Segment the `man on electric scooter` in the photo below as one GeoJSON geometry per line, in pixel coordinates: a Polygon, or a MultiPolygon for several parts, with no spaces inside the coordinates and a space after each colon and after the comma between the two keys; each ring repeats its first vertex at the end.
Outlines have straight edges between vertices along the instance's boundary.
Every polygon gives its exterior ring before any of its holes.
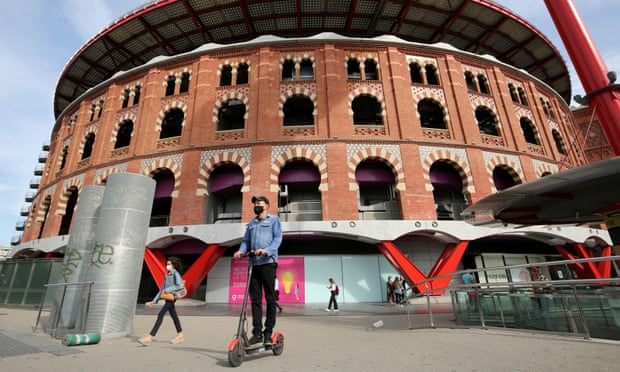
{"type": "Polygon", "coordinates": [[[278,250],[282,240],[282,229],[279,217],[268,213],[269,201],[266,196],[253,196],[251,200],[254,205],[254,212],[257,216],[249,222],[239,249],[233,256],[237,259],[251,252],[256,256],[251,261],[253,266],[252,275],[250,279],[249,292],[252,305],[253,328],[251,337],[249,341],[250,346],[262,342],[268,346],[272,345],[271,337],[276,321],[275,281],[278,256],[278,250]],[[262,315],[262,294],[264,290],[266,301],[266,318],[263,332],[262,315]]]}

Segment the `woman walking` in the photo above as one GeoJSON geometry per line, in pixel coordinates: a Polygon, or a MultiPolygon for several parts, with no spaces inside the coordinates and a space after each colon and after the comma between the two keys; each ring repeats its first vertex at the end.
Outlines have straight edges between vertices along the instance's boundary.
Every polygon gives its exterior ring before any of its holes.
{"type": "Polygon", "coordinates": [[[163,321],[165,315],[168,311],[173,320],[177,333],[176,337],[169,342],[173,344],[178,344],[183,342],[184,338],[180,321],[176,311],[175,305],[176,299],[169,297],[172,293],[181,289],[185,286],[180,273],[182,269],[182,261],[177,257],[169,257],[167,261],[167,273],[163,283],[153,300],[146,305],[151,307],[164,297],[165,303],[158,314],[156,321],[149,335],[139,339],[138,342],[145,346],[150,345],[158,331],[163,321]]]}
{"type": "Polygon", "coordinates": [[[325,310],[330,313],[333,303],[333,310],[334,312],[338,312],[338,305],[336,299],[338,288],[336,283],[333,278],[329,278],[330,285],[326,286],[330,291],[330,298],[328,306],[325,310]]]}

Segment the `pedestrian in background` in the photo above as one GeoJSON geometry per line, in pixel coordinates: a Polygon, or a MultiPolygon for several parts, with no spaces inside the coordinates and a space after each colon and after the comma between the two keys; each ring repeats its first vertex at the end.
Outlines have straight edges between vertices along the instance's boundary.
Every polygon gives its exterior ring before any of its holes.
{"type": "Polygon", "coordinates": [[[329,283],[330,283],[327,287],[327,288],[330,292],[330,298],[328,306],[325,310],[328,312],[332,311],[332,304],[334,313],[339,311],[338,306],[336,299],[338,288],[337,284],[336,283],[333,278],[329,278],[329,283]]]}

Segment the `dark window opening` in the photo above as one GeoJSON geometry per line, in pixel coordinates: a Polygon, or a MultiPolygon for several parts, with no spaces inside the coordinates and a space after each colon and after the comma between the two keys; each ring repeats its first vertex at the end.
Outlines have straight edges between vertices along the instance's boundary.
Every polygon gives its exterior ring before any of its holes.
{"type": "Polygon", "coordinates": [[[122,108],[124,108],[128,107],[129,103],[130,94],[130,90],[129,89],[125,89],[123,92],[123,95],[122,108]]]}
{"type": "Polygon", "coordinates": [[[360,64],[358,60],[356,59],[349,59],[347,62],[347,71],[348,79],[351,80],[360,80],[361,78],[360,64]]]}
{"type": "Polygon", "coordinates": [[[296,160],[289,163],[281,169],[278,180],[280,189],[278,197],[278,210],[280,218],[284,221],[318,221],[322,220],[322,214],[321,193],[319,190],[321,175],[318,169],[312,162],[305,160],[296,160]]]}
{"type": "Polygon", "coordinates": [[[314,80],[313,62],[309,59],[303,59],[300,65],[300,80],[314,80]]]}
{"type": "Polygon", "coordinates": [[[412,83],[423,83],[423,80],[421,72],[421,67],[416,63],[410,63],[409,66],[410,72],[410,76],[412,83]]]}
{"type": "Polygon", "coordinates": [[[60,165],[59,169],[61,170],[65,168],[68,152],[68,146],[66,146],[62,149],[60,165]]]}
{"type": "Polygon", "coordinates": [[[308,97],[300,95],[296,95],[287,100],[283,107],[284,119],[283,123],[285,126],[292,125],[314,125],[314,120],[313,112],[314,110],[314,104],[308,97]]]}
{"type": "Polygon", "coordinates": [[[180,93],[183,93],[188,92],[189,88],[190,78],[190,73],[186,72],[185,71],[182,75],[180,89],[180,93]]]}
{"type": "Polygon", "coordinates": [[[519,87],[518,90],[518,94],[522,105],[528,106],[528,102],[527,97],[523,88],[519,87]]]}
{"type": "Polygon", "coordinates": [[[478,77],[478,82],[479,88],[481,93],[485,94],[489,94],[489,87],[488,82],[485,76],[481,74],[479,74],[478,77]]]}
{"type": "Polygon", "coordinates": [[[95,139],[95,134],[93,133],[89,133],[86,137],[82,155],[81,160],[87,159],[91,156],[95,139]]]}
{"type": "Polygon", "coordinates": [[[99,100],[98,113],[98,118],[102,118],[101,117],[103,110],[104,106],[104,102],[102,99],[100,102],[99,100]]]}
{"type": "Polygon", "coordinates": [[[174,95],[175,92],[176,78],[174,75],[170,75],[169,77],[168,75],[166,87],[165,96],[169,96],[174,95]]]}
{"type": "Polygon", "coordinates": [[[533,144],[535,145],[539,145],[536,135],[535,129],[533,123],[529,120],[526,118],[521,118],[520,121],[521,128],[523,133],[523,135],[527,143],[533,144]]]}
{"type": "Polygon", "coordinates": [[[436,67],[430,64],[425,66],[427,82],[430,85],[439,85],[439,83],[437,71],[436,67]]]}
{"type": "Polygon", "coordinates": [[[76,188],[72,187],[70,190],[70,194],[67,201],[65,212],[64,216],[62,217],[61,224],[59,230],[58,235],[65,235],[69,234],[69,232],[74,212],[77,201],[78,193],[76,188]]]}
{"type": "Polygon", "coordinates": [[[131,140],[131,136],[133,129],[133,121],[128,120],[120,124],[118,131],[114,148],[116,149],[124,147],[129,146],[131,140]]]}
{"type": "Polygon", "coordinates": [[[218,116],[218,124],[217,129],[218,131],[244,129],[244,123],[246,110],[246,106],[243,102],[239,100],[232,99],[223,104],[219,111],[218,116]]]}
{"type": "Polygon", "coordinates": [[[244,63],[241,63],[237,69],[237,79],[236,83],[237,85],[248,84],[249,80],[249,68],[248,64],[244,63]]]}
{"type": "Polygon", "coordinates": [[[184,112],[180,109],[176,108],[169,111],[165,116],[162,122],[160,137],[162,139],[180,136],[182,132],[182,126],[184,118],[184,112]]]}
{"type": "Polygon", "coordinates": [[[567,153],[566,147],[563,139],[560,133],[555,129],[554,130],[553,128],[552,133],[556,146],[558,152],[563,155],[566,155],[567,153]]]}
{"type": "Polygon", "coordinates": [[[359,164],[356,170],[355,176],[359,187],[359,195],[358,206],[359,218],[365,220],[395,220],[402,219],[402,215],[397,191],[395,185],[395,181],[396,177],[393,171],[384,163],[378,160],[368,159],[359,164]]]}
{"type": "Polygon", "coordinates": [[[421,126],[424,128],[442,129],[446,129],[446,126],[444,117],[444,113],[441,107],[438,103],[433,100],[429,99],[422,99],[418,104],[418,112],[420,116],[421,126]]]}
{"type": "Polygon", "coordinates": [[[434,162],[429,171],[431,184],[433,185],[433,195],[435,203],[436,212],[438,220],[463,220],[462,212],[467,206],[467,200],[463,192],[463,182],[460,174],[454,166],[446,162],[434,162]]]}
{"type": "Polygon", "coordinates": [[[47,196],[43,202],[42,204],[43,214],[43,218],[40,225],[39,231],[37,237],[39,239],[41,238],[44,230],[45,224],[46,224],[50,208],[51,202],[51,196],[47,196]]]}
{"type": "Polygon", "coordinates": [[[364,61],[365,73],[365,80],[378,80],[378,73],[377,64],[374,60],[370,59],[368,59],[364,61]]]}
{"type": "Polygon", "coordinates": [[[492,176],[495,188],[499,191],[506,189],[520,183],[520,182],[516,181],[514,176],[506,169],[501,166],[496,166],[493,170],[492,176]]]}
{"type": "Polygon", "coordinates": [[[478,123],[478,127],[481,134],[483,134],[495,136],[499,136],[495,118],[491,111],[487,108],[483,107],[478,107],[475,112],[475,116],[478,123]]]}
{"type": "Polygon", "coordinates": [[[383,125],[382,107],[375,97],[366,95],[362,95],[355,98],[352,103],[353,119],[355,125],[383,125]]]}
{"type": "Polygon", "coordinates": [[[474,75],[469,71],[465,73],[465,75],[466,85],[468,90],[473,92],[477,92],[478,90],[475,82],[474,75]]]}
{"type": "Polygon", "coordinates": [[[227,65],[222,67],[220,78],[220,86],[231,86],[232,84],[232,67],[229,65],[227,65]]]}
{"type": "Polygon", "coordinates": [[[509,92],[510,92],[511,100],[516,103],[520,103],[519,100],[516,89],[513,84],[508,84],[509,92]]]}
{"type": "Polygon", "coordinates": [[[140,99],[141,90],[141,86],[136,86],[134,90],[134,94],[133,105],[137,105],[139,103],[140,99]]]}
{"type": "Polygon", "coordinates": [[[290,81],[295,79],[295,63],[291,60],[286,60],[282,65],[282,80],[285,81],[290,81]]]}
{"type": "Polygon", "coordinates": [[[166,169],[158,171],[152,178],[157,182],[149,226],[153,227],[156,226],[168,226],[172,202],[172,193],[174,189],[174,176],[170,170],[166,169]]]}
{"type": "Polygon", "coordinates": [[[92,104],[91,106],[90,113],[90,117],[89,121],[93,122],[92,121],[94,120],[94,116],[97,108],[95,104],[92,104]]]}

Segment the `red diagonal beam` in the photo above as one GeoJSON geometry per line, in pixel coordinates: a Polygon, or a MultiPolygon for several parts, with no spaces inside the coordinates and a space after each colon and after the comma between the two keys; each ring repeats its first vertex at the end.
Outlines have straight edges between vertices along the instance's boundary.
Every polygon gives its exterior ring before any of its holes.
{"type": "Polygon", "coordinates": [[[226,247],[215,244],[211,244],[201,254],[197,260],[190,266],[183,276],[186,284],[186,288],[188,292],[188,296],[191,296],[193,292],[199,285],[226,250],[226,247]]]}
{"type": "Polygon", "coordinates": [[[166,258],[162,250],[151,250],[148,246],[145,250],[145,255],[144,259],[151,274],[156,283],[158,288],[160,287],[163,282],[166,272],[166,258]]]}
{"type": "Polygon", "coordinates": [[[376,244],[379,250],[386,258],[406,279],[418,292],[424,292],[425,289],[424,285],[418,285],[414,284],[426,279],[426,277],[421,270],[418,269],[393,242],[387,241],[376,244]]]}
{"type": "MultiPolygon", "coordinates": [[[[611,276],[611,263],[610,259],[605,261],[601,261],[597,262],[597,268],[602,277],[606,278],[610,278],[611,276]]],[[[604,247],[601,252],[601,257],[610,257],[612,254],[612,247],[608,245],[608,246],[604,247]]]]}
{"type": "MultiPolygon", "coordinates": [[[[444,249],[441,255],[430,272],[429,277],[441,276],[445,274],[454,273],[457,269],[460,262],[468,246],[469,241],[462,241],[456,244],[448,244],[444,249]]],[[[444,288],[448,286],[453,276],[446,276],[432,281],[431,283],[431,289],[436,288],[444,288]]],[[[432,293],[435,295],[443,295],[446,290],[443,290],[432,293]]]]}

